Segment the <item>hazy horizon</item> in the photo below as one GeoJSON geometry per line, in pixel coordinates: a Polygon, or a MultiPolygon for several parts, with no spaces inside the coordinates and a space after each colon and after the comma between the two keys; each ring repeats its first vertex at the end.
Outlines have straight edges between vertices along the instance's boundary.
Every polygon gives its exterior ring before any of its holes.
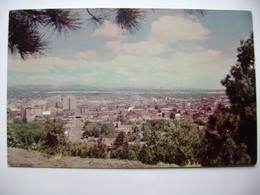
{"type": "Polygon", "coordinates": [[[36,87],[45,88],[52,88],[57,89],[61,88],[66,89],[77,89],[96,90],[212,90],[225,91],[225,89],[224,87],[218,88],[179,88],[159,88],[145,87],[147,88],[142,87],[138,88],[138,87],[100,87],[93,87],[85,85],[76,84],[72,85],[47,85],[41,84],[43,85],[37,84],[16,84],[14,85],[8,85],[7,88],[18,87],[33,87],[38,88],[36,87]]]}

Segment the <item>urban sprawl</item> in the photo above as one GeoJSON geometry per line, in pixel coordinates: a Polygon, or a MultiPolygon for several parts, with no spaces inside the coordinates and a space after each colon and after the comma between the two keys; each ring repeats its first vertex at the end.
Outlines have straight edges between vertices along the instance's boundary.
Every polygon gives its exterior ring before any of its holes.
{"type": "MultiPolygon", "coordinates": [[[[66,136],[72,141],[83,141],[87,139],[95,139],[91,138],[82,139],[82,129],[87,121],[91,122],[95,122],[100,125],[100,131],[103,124],[109,124],[115,127],[115,137],[118,133],[123,132],[130,136],[134,132],[134,128],[142,129],[142,124],[149,120],[160,120],[158,119],[170,120],[174,119],[177,120],[187,116],[196,121],[201,121],[198,125],[200,129],[204,128],[203,124],[207,122],[209,116],[213,114],[214,110],[219,104],[225,105],[229,105],[225,92],[220,90],[216,91],[185,91],[163,92],[159,91],[153,92],[131,91],[124,90],[120,91],[46,91],[44,96],[38,95],[35,91],[33,96],[28,95],[21,97],[14,96],[8,97],[7,114],[8,123],[12,123],[15,118],[28,122],[39,122],[44,123],[46,120],[59,119],[63,122],[66,136]],[[132,124],[122,124],[117,118],[122,117],[135,124],[135,128],[132,124]]],[[[113,142],[115,138],[104,138],[104,143],[110,146],[113,142]]]]}

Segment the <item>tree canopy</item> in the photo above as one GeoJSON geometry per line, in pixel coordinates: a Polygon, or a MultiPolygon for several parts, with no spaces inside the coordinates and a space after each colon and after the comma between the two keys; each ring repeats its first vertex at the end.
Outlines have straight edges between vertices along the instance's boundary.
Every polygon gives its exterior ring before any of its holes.
{"type": "Polygon", "coordinates": [[[242,165],[255,164],[257,159],[257,138],[256,115],[256,100],[255,71],[254,44],[253,33],[248,40],[244,41],[242,40],[238,49],[237,62],[231,69],[230,74],[227,75],[225,79],[221,81],[222,85],[226,87],[226,94],[230,101],[231,107],[225,107],[221,105],[216,109],[214,113],[209,119],[208,126],[208,130],[206,134],[206,157],[202,163],[206,166],[227,166],[242,165]]]}
{"type": "Polygon", "coordinates": [[[58,154],[63,154],[65,150],[64,147],[66,145],[66,141],[67,139],[65,135],[65,130],[63,127],[63,123],[61,120],[57,120],[56,119],[52,120],[49,120],[45,122],[45,130],[47,131],[46,136],[46,141],[44,145],[45,151],[48,153],[53,155],[58,154]]]}
{"type": "Polygon", "coordinates": [[[44,125],[40,123],[31,123],[25,124],[27,123],[18,122],[20,123],[8,124],[7,127],[7,146],[10,147],[16,147],[20,148],[33,150],[42,151],[42,147],[45,142],[46,132],[44,128],[44,125]]]}

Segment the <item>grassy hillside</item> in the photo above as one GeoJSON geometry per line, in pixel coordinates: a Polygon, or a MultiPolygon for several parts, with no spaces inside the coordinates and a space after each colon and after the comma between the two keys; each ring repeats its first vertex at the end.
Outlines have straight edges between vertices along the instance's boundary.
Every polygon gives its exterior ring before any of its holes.
{"type": "Polygon", "coordinates": [[[53,156],[45,154],[39,153],[39,152],[16,148],[8,148],[8,165],[12,167],[45,167],[76,168],[151,168],[157,166],[146,165],[138,161],[123,160],[109,159],[96,159],[73,157],[65,157],[53,156]]]}

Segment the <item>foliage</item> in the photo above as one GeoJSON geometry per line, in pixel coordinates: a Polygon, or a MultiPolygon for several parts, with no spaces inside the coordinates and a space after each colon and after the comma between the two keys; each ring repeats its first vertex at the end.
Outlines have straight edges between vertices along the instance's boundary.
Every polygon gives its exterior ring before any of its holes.
{"type": "Polygon", "coordinates": [[[145,12],[143,10],[139,9],[124,9],[120,8],[122,9],[116,9],[116,11],[115,24],[116,24],[123,29],[127,30],[128,31],[132,34],[133,34],[135,30],[139,28],[140,24],[140,19],[141,21],[144,17],[145,12]]]}
{"type": "Polygon", "coordinates": [[[205,157],[203,160],[203,166],[225,166],[242,165],[255,164],[257,156],[256,150],[257,148],[256,109],[256,99],[254,53],[254,45],[253,34],[251,38],[245,41],[241,41],[240,46],[238,49],[237,61],[236,65],[231,68],[230,75],[227,75],[225,79],[221,81],[226,88],[226,93],[230,101],[231,105],[230,107],[226,107],[220,106],[209,119],[208,126],[208,130],[206,134],[205,141],[207,147],[205,149],[205,157]]]}
{"type": "Polygon", "coordinates": [[[256,99],[255,78],[255,67],[254,62],[255,64],[254,53],[254,44],[253,35],[251,35],[251,38],[246,41],[241,40],[241,45],[238,49],[238,56],[237,54],[238,59],[236,65],[231,68],[231,75],[227,75],[225,79],[221,82],[226,88],[226,92],[232,105],[232,108],[237,110],[241,112],[245,112],[245,109],[248,107],[252,109],[255,108],[256,99]]]}
{"type": "Polygon", "coordinates": [[[127,137],[128,142],[133,142],[139,139],[137,134],[135,133],[131,134],[131,135],[127,137]]]}
{"type": "Polygon", "coordinates": [[[59,154],[64,154],[66,150],[66,143],[65,130],[63,127],[63,122],[60,120],[58,120],[54,119],[53,121],[49,120],[45,122],[45,129],[47,133],[46,136],[46,141],[44,145],[44,148],[47,153],[52,155],[59,154]]]}
{"type": "Polygon", "coordinates": [[[102,137],[109,137],[107,138],[111,137],[110,138],[115,136],[115,127],[111,124],[103,124],[101,128],[101,131],[102,137]]]}
{"type": "Polygon", "coordinates": [[[99,137],[100,136],[100,132],[98,128],[101,126],[99,125],[98,124],[94,122],[94,123],[87,121],[85,124],[85,125],[82,130],[83,131],[82,138],[87,138],[92,136],[97,137],[99,137]]]}
{"type": "Polygon", "coordinates": [[[110,138],[115,136],[115,127],[111,124],[104,124],[102,125],[95,122],[91,122],[87,121],[85,124],[85,125],[82,130],[83,132],[82,138],[87,138],[93,136],[97,138],[97,137],[110,138]]]}
{"type": "Polygon", "coordinates": [[[143,129],[143,136],[142,141],[148,141],[150,137],[152,131],[150,130],[148,126],[144,126],[143,129]]]}
{"type": "Polygon", "coordinates": [[[200,156],[202,155],[203,151],[203,138],[204,136],[203,131],[199,130],[196,124],[190,119],[186,118],[187,119],[183,119],[174,121],[174,125],[168,133],[167,131],[166,138],[166,148],[167,146],[164,162],[169,163],[174,163],[178,165],[183,166],[189,164],[198,164],[200,161],[200,156]]]}
{"type": "Polygon", "coordinates": [[[82,158],[106,158],[107,156],[107,152],[106,145],[102,143],[102,139],[101,139],[97,142],[99,143],[89,142],[69,142],[68,145],[68,154],[71,156],[78,156],[82,158]]]}
{"type": "Polygon", "coordinates": [[[90,157],[92,156],[91,149],[94,145],[95,143],[91,142],[93,143],[85,142],[69,142],[67,143],[68,147],[68,151],[67,151],[69,156],[78,156],[82,158],[90,157]]]}
{"type": "Polygon", "coordinates": [[[117,136],[114,142],[114,148],[116,149],[121,146],[127,146],[128,144],[128,143],[125,132],[120,132],[117,136]]]}
{"type": "Polygon", "coordinates": [[[26,149],[34,150],[38,151],[42,151],[42,147],[45,141],[45,139],[46,133],[44,129],[44,125],[40,123],[33,123],[23,124],[17,123],[19,124],[8,124],[7,127],[7,146],[10,147],[16,147],[26,149]]]}
{"type": "Polygon", "coordinates": [[[171,122],[163,119],[158,119],[160,120],[151,120],[147,121],[144,125],[144,128],[147,127],[151,130],[154,131],[154,130],[157,131],[164,131],[165,129],[165,127],[169,127],[169,122],[171,122]]]}
{"type": "Polygon", "coordinates": [[[157,163],[158,162],[154,161],[154,156],[153,156],[151,148],[147,147],[149,146],[144,145],[141,150],[139,154],[139,159],[142,163],[149,164],[153,165],[157,163]]]}
{"type": "Polygon", "coordinates": [[[22,59],[24,59],[28,56],[36,56],[44,54],[48,44],[46,40],[44,40],[44,34],[40,30],[42,27],[47,28],[53,28],[53,30],[57,30],[59,32],[67,32],[70,30],[74,31],[78,29],[80,24],[78,15],[71,12],[71,10],[61,9],[45,9],[41,10],[16,10],[10,11],[9,16],[9,26],[8,45],[9,49],[12,54],[19,53],[22,59]]]}
{"type": "Polygon", "coordinates": [[[149,136],[149,138],[147,144],[148,147],[146,151],[148,151],[148,155],[150,153],[153,158],[151,162],[153,163],[151,164],[156,164],[161,161],[164,161],[165,148],[164,146],[165,138],[160,131],[156,131],[152,130],[149,136]]]}
{"type": "Polygon", "coordinates": [[[107,146],[103,143],[103,139],[101,138],[99,138],[98,143],[94,145],[94,148],[92,149],[92,153],[95,158],[106,158],[107,156],[107,146]]]}
{"type": "Polygon", "coordinates": [[[211,132],[207,132],[206,136],[207,140],[206,144],[205,145],[205,152],[206,156],[203,157],[201,164],[204,166],[237,166],[246,165],[250,164],[251,160],[251,157],[247,154],[246,149],[247,151],[247,147],[244,143],[240,144],[236,144],[232,137],[226,135],[221,137],[211,132]]]}
{"type": "Polygon", "coordinates": [[[115,150],[114,149],[111,153],[111,158],[123,159],[127,159],[129,158],[129,154],[128,147],[121,146],[119,147],[115,150]]]}
{"type": "Polygon", "coordinates": [[[144,124],[142,129],[143,131],[143,137],[142,141],[148,141],[150,138],[152,131],[160,131],[161,133],[163,132],[167,132],[171,129],[170,128],[174,126],[172,120],[165,120],[162,119],[158,120],[152,120],[148,121],[144,124]]]}
{"type": "Polygon", "coordinates": [[[125,132],[120,132],[117,136],[114,142],[114,149],[111,153],[111,158],[126,159],[128,159],[129,155],[128,147],[128,143],[125,132]]]}
{"type": "Polygon", "coordinates": [[[198,129],[197,125],[193,123],[193,121],[187,118],[187,119],[176,120],[172,121],[166,121],[160,120],[147,122],[149,123],[144,125],[144,137],[147,142],[140,152],[139,159],[141,162],[151,164],[156,164],[162,162],[171,164],[172,163],[176,164],[180,166],[184,166],[188,164],[198,164],[200,161],[200,156],[203,151],[203,132],[198,129]]]}
{"type": "Polygon", "coordinates": [[[130,160],[137,160],[139,159],[139,155],[141,150],[141,145],[139,141],[135,141],[134,144],[128,145],[128,149],[129,153],[128,158],[130,160]]]}
{"type": "Polygon", "coordinates": [[[14,124],[22,124],[24,122],[22,120],[18,118],[14,118],[13,121],[14,124]]]}

